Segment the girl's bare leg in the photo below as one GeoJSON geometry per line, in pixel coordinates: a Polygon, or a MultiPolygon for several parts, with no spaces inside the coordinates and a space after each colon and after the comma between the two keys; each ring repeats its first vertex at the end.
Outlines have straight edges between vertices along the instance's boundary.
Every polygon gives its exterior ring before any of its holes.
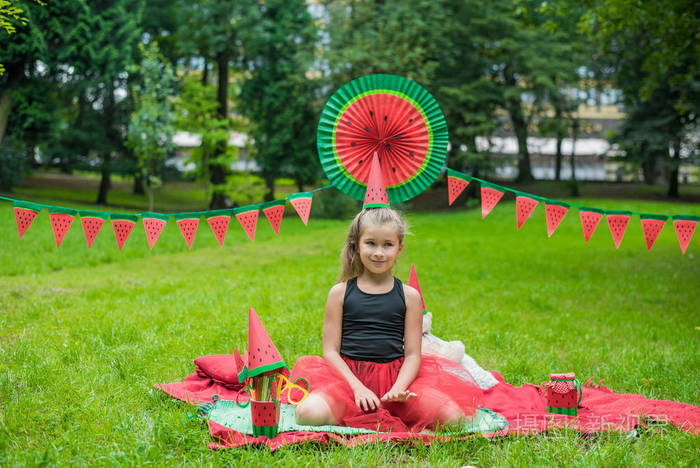
{"type": "Polygon", "coordinates": [[[339,422],[335,420],[330,407],[323,397],[318,394],[311,393],[303,402],[296,406],[296,423],[300,425],[311,425],[315,426],[322,425],[335,425],[339,422]]]}

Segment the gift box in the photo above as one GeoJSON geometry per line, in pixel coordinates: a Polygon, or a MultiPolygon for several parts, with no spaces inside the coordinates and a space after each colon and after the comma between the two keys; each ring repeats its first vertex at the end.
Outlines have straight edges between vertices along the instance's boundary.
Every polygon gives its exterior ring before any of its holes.
{"type": "Polygon", "coordinates": [[[580,382],[575,377],[575,372],[568,373],[550,374],[550,381],[546,383],[545,390],[547,401],[547,412],[577,416],[577,409],[582,397],[582,390],[580,382]]]}

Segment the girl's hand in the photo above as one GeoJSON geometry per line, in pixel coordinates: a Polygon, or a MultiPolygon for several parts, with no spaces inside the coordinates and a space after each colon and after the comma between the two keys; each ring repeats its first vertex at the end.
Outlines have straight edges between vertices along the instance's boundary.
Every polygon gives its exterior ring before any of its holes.
{"type": "Polygon", "coordinates": [[[399,390],[392,388],[381,398],[381,402],[405,402],[412,397],[414,397],[417,395],[415,393],[411,392],[407,389],[403,390],[399,390]]]}
{"type": "Polygon", "coordinates": [[[381,405],[380,401],[376,394],[364,386],[363,386],[354,391],[355,402],[364,412],[374,411],[380,407],[381,405]]]}

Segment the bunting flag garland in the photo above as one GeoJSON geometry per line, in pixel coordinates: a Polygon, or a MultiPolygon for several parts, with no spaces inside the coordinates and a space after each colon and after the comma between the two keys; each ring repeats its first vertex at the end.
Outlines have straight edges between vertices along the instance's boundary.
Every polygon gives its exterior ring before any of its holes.
{"type": "Polygon", "coordinates": [[[471,178],[455,171],[448,169],[447,174],[448,187],[449,203],[450,207],[454,202],[468,186],[471,178]]]}
{"type": "Polygon", "coordinates": [[[105,213],[81,210],[79,213],[88,248],[90,248],[106,221],[108,217],[105,213]]]}
{"type": "Polygon", "coordinates": [[[551,237],[568,211],[570,205],[566,203],[552,200],[547,200],[545,204],[545,208],[547,228],[548,237],[551,237]]]}
{"type": "Polygon", "coordinates": [[[481,186],[481,203],[482,219],[484,219],[492,210],[500,200],[505,193],[487,185],[483,184],[481,186]]]}
{"type": "Polygon", "coordinates": [[[124,214],[122,215],[112,215],[111,220],[118,248],[120,252],[123,246],[130,235],[138,219],[138,217],[134,215],[128,215],[124,214]]]}
{"type": "Polygon", "coordinates": [[[533,197],[521,195],[516,195],[516,216],[517,230],[520,230],[521,228],[539,203],[539,201],[533,197]]]}
{"type": "Polygon", "coordinates": [[[279,232],[284,212],[285,206],[285,200],[274,200],[276,201],[267,202],[262,204],[261,208],[265,216],[268,220],[274,231],[276,235],[279,235],[279,232]]]}
{"type": "Polygon", "coordinates": [[[664,226],[668,216],[662,216],[646,214],[640,214],[640,220],[648,251],[650,251],[664,226]]]}
{"type": "Polygon", "coordinates": [[[700,220],[700,216],[695,216],[677,215],[672,217],[673,223],[679,243],[682,252],[684,255],[699,221],[700,220]]]}
{"type": "Polygon", "coordinates": [[[142,214],[142,220],[150,251],[152,249],[159,237],[168,221],[168,216],[157,213],[146,212],[142,214]]]}
{"type": "Polygon", "coordinates": [[[57,248],[59,248],[74,219],[76,212],[75,210],[53,208],[49,210],[49,214],[52,227],[56,242],[57,248]]]}
{"type": "Polygon", "coordinates": [[[187,244],[189,249],[191,250],[200,219],[201,213],[180,213],[182,214],[173,215],[187,244]]]}
{"type": "MultiPolygon", "coordinates": [[[[481,186],[481,196],[482,219],[487,215],[500,200],[506,191],[514,194],[516,199],[516,219],[518,230],[523,226],[540,201],[544,201],[546,214],[548,237],[552,235],[559,225],[571,206],[578,208],[585,242],[587,243],[597,228],[602,218],[606,218],[615,246],[619,248],[632,215],[639,215],[648,252],[650,251],[670,215],[639,213],[628,211],[598,209],[546,198],[526,193],[474,177],[446,167],[448,182],[448,201],[450,206],[469,182],[477,181],[481,186]],[[464,181],[462,190],[458,185],[459,180],[464,181]]],[[[672,216],[674,227],[681,250],[685,254],[697,226],[700,216],[683,214],[672,216]]]]}
{"type": "Polygon", "coordinates": [[[256,229],[259,213],[259,209],[260,205],[253,205],[241,208],[237,208],[234,210],[235,216],[252,242],[254,242],[255,238],[256,229]]]}
{"type": "Polygon", "coordinates": [[[18,201],[14,201],[13,204],[19,237],[21,239],[36,218],[41,208],[41,206],[26,202],[18,201]]]}
{"type": "Polygon", "coordinates": [[[60,246],[76,215],[80,215],[82,225],[88,248],[90,248],[107,220],[111,218],[119,250],[121,250],[139,217],[141,217],[150,250],[153,248],[170,217],[174,218],[189,248],[191,249],[201,216],[205,216],[217,240],[222,247],[229,227],[231,213],[234,213],[251,240],[254,241],[255,232],[258,216],[258,210],[262,208],[276,235],[278,236],[284,210],[285,203],[287,199],[294,207],[304,224],[308,225],[312,201],[313,193],[331,188],[331,184],[310,191],[291,194],[285,198],[264,203],[245,206],[239,208],[182,213],[165,214],[149,212],[140,213],[135,215],[97,211],[79,210],[21,200],[0,196],[0,200],[12,202],[19,236],[21,240],[44,207],[48,208],[57,248],[60,246]]]}
{"type": "Polygon", "coordinates": [[[230,222],[230,216],[231,210],[225,209],[220,210],[216,210],[208,212],[205,215],[208,223],[221,247],[223,247],[224,242],[230,222]]]}
{"type": "Polygon", "coordinates": [[[312,192],[301,192],[288,196],[287,198],[295,209],[305,225],[308,225],[313,194],[312,192]]]}
{"type": "Polygon", "coordinates": [[[617,250],[618,249],[627,227],[630,219],[630,213],[626,211],[608,211],[606,217],[609,228],[617,250]]]}

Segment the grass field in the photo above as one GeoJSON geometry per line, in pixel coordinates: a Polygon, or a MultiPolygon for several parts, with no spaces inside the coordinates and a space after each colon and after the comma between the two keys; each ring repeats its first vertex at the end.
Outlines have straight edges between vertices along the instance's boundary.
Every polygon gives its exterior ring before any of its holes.
{"type": "MultiPolygon", "coordinates": [[[[296,216],[285,217],[279,238],[261,216],[255,243],[251,243],[234,220],[222,249],[203,220],[191,252],[172,221],[150,252],[140,223],[119,253],[110,226],[106,225],[89,251],[77,220],[57,250],[45,210],[19,241],[10,204],[0,205],[0,465],[197,465],[372,466],[376,465],[481,466],[577,465],[582,466],[692,466],[698,463],[700,440],[673,428],[642,432],[638,438],[616,433],[585,437],[565,430],[538,436],[489,440],[482,438],[425,447],[376,444],[354,449],[308,445],[283,448],[271,455],[266,448],[209,452],[207,425],[190,417],[193,407],[171,399],[151,385],[180,380],[193,370],[192,360],[200,355],[230,352],[247,346],[247,308],[254,306],[289,365],[302,355],[320,353],[324,298],[339,272],[337,259],[349,221],[312,220],[306,228],[296,216]]],[[[670,223],[665,227],[651,252],[646,251],[638,218],[633,218],[618,251],[603,221],[588,245],[584,243],[577,211],[570,212],[552,237],[547,239],[543,207],[539,207],[519,233],[515,228],[514,203],[502,201],[484,221],[476,210],[408,214],[411,230],[396,275],[406,279],[411,264],[416,263],[427,305],[434,315],[433,333],[442,338],[464,340],[469,353],[486,368],[498,369],[511,384],[540,383],[552,372],[572,370],[583,380],[593,377],[618,392],[629,392],[700,405],[700,233],[696,233],[686,255],[682,255],[670,223]]],[[[582,198],[576,204],[659,213],[700,213],[700,205],[582,198]]],[[[81,207],[78,202],[53,204],[81,207]]]]}

